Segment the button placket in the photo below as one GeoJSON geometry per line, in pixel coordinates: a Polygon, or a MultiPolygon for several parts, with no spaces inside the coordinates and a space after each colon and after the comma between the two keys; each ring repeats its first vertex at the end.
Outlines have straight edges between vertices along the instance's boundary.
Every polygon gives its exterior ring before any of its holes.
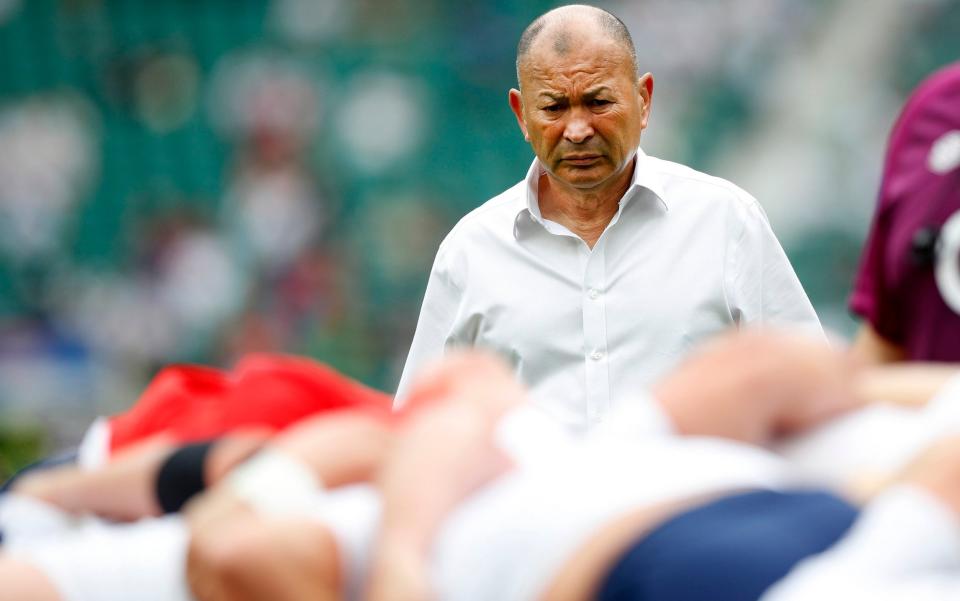
{"type": "Polygon", "coordinates": [[[605,261],[604,242],[602,238],[593,249],[587,260],[584,272],[583,288],[584,292],[582,312],[583,317],[585,362],[586,408],[585,419],[587,423],[596,423],[609,406],[609,371],[607,361],[608,355],[604,297],[601,293],[605,284],[605,261]]]}

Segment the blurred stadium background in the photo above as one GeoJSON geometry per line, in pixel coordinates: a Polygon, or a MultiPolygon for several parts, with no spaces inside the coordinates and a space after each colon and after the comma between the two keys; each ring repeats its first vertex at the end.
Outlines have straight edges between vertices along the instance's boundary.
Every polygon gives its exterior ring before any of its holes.
{"type": "MultiPolygon", "coordinates": [[[[266,350],[307,354],[385,391],[394,389],[410,341],[430,263],[440,238],[461,215],[522,177],[532,157],[506,104],[506,90],[514,84],[514,46],[525,23],[558,3],[541,1],[339,0],[0,0],[0,478],[33,457],[75,443],[92,418],[127,406],[159,366],[181,360],[228,366],[242,353],[266,350]]],[[[885,137],[907,92],[927,73],[960,57],[960,1],[950,0],[622,0],[597,3],[624,18],[635,37],[642,66],[656,76],[652,124],[645,137],[645,150],[733,180],[760,199],[825,324],[846,337],[855,327],[843,308],[874,202],[885,137]]]]}

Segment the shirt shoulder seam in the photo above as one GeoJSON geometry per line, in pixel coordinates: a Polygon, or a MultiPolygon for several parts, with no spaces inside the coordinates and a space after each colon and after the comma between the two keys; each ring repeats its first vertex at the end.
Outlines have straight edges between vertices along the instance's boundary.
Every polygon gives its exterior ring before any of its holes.
{"type": "Polygon", "coordinates": [[[656,163],[655,168],[665,175],[682,179],[689,180],[719,188],[744,205],[752,207],[761,207],[759,201],[745,190],[728,180],[701,172],[687,166],[661,159],[654,159],[656,163]]]}

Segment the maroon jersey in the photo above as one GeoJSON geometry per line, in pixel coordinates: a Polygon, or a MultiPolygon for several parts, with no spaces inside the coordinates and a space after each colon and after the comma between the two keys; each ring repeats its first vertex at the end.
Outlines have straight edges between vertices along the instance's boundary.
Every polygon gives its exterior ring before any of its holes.
{"type": "Polygon", "coordinates": [[[909,360],[960,361],[960,314],[951,309],[942,298],[934,277],[935,241],[939,226],[960,209],[960,160],[951,160],[950,153],[957,149],[944,147],[960,137],[960,63],[955,63],[931,75],[914,91],[904,107],[890,136],[876,211],[849,304],[851,310],[866,319],[882,337],[904,349],[909,360]]]}

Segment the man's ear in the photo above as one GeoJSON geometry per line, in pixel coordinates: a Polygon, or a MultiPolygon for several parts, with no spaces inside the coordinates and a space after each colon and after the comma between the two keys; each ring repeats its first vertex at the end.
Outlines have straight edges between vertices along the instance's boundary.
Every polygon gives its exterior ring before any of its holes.
{"type": "Polygon", "coordinates": [[[527,128],[523,116],[523,103],[520,91],[516,89],[511,89],[508,94],[508,99],[511,109],[515,115],[519,126],[524,136],[525,140],[529,142],[529,137],[527,128]]]}
{"type": "Polygon", "coordinates": [[[637,86],[639,98],[642,103],[641,111],[642,115],[641,128],[646,129],[649,117],[654,85],[653,75],[648,72],[638,79],[637,86]]]}

